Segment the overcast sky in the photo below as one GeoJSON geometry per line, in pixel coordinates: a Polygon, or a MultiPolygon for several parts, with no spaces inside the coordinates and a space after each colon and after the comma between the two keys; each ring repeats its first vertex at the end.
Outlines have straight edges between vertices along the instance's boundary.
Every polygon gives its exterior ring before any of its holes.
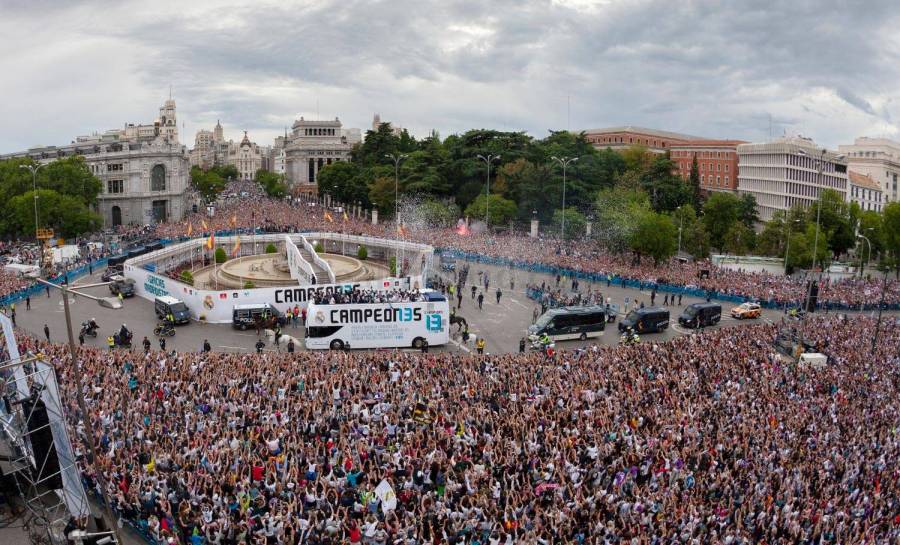
{"type": "Polygon", "coordinates": [[[246,128],[254,141],[267,145],[299,116],[342,119],[345,127],[369,128],[374,112],[421,137],[434,128],[443,136],[473,128],[524,130],[540,139],[551,129],[583,129],[630,124],[717,138],[757,141],[785,133],[806,135],[831,148],[861,135],[899,137],[900,41],[897,3],[885,1],[730,1],[714,2],[617,0],[473,1],[250,1],[230,3],[189,0],[94,1],[0,0],[0,72],[3,76],[0,97],[0,154],[42,144],[64,144],[81,134],[153,120],[171,88],[177,104],[181,140],[192,146],[195,131],[221,120],[228,138],[239,139],[246,128]]]}

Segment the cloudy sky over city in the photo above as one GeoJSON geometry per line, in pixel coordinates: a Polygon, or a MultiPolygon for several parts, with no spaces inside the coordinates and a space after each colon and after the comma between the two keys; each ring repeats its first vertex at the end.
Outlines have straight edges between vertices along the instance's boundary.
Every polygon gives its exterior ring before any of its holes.
{"type": "Polygon", "coordinates": [[[195,130],[212,127],[220,118],[228,137],[238,139],[246,128],[253,140],[267,145],[298,117],[340,118],[346,127],[369,128],[374,112],[422,137],[434,128],[443,136],[473,128],[523,130],[542,138],[550,128],[576,130],[630,124],[704,136],[758,141],[785,134],[802,134],[830,147],[862,135],[899,137],[900,43],[895,2],[873,0],[857,3],[818,1],[722,2],[630,0],[407,1],[303,1],[299,2],[111,1],[0,0],[0,33],[4,47],[0,68],[4,75],[0,153],[71,141],[77,135],[153,120],[170,87],[177,104],[182,140],[192,145],[195,130]]]}

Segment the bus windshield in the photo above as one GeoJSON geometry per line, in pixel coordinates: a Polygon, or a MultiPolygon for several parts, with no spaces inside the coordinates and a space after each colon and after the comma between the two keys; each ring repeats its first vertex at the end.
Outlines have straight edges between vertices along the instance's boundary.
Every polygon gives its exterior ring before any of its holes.
{"type": "Polygon", "coordinates": [[[687,307],[685,310],[685,314],[690,317],[692,317],[696,316],[697,312],[698,311],[696,307],[687,307]]]}
{"type": "Polygon", "coordinates": [[[542,329],[548,326],[551,321],[553,316],[549,314],[545,314],[540,316],[535,323],[535,325],[538,329],[542,329]]]}

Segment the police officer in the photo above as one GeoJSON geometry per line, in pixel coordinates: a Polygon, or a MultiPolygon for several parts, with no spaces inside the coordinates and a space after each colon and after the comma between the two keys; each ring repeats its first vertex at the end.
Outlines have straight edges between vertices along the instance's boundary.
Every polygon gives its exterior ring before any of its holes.
{"type": "Polygon", "coordinates": [[[526,343],[525,337],[522,337],[519,342],[519,353],[525,353],[526,343]]]}
{"type": "Polygon", "coordinates": [[[263,339],[259,339],[255,345],[257,354],[258,354],[262,353],[263,347],[264,349],[265,343],[261,340],[263,339]]]}
{"type": "Polygon", "coordinates": [[[208,340],[209,339],[204,339],[202,351],[205,353],[207,353],[211,351],[211,346],[208,340]]]}
{"type": "Polygon", "coordinates": [[[151,344],[147,336],[145,336],[142,342],[145,352],[146,353],[148,353],[150,349],[151,345],[151,344]]]}
{"type": "Polygon", "coordinates": [[[165,337],[160,337],[159,340],[160,351],[165,352],[166,348],[166,342],[165,337]]]}
{"type": "Polygon", "coordinates": [[[111,352],[115,347],[115,341],[114,336],[110,335],[107,339],[108,347],[111,352]]]}
{"type": "Polygon", "coordinates": [[[485,345],[485,341],[483,337],[481,337],[476,341],[476,345],[477,353],[479,354],[483,354],[484,352],[485,345]]]}
{"type": "Polygon", "coordinates": [[[292,337],[288,342],[287,347],[287,352],[290,353],[294,353],[295,349],[295,345],[292,337]]]}

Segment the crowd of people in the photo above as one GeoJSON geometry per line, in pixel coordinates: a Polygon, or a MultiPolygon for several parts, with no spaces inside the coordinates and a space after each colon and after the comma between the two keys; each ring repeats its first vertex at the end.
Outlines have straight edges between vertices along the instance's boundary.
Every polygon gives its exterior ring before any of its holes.
{"type": "MultiPolygon", "coordinates": [[[[290,232],[323,230],[392,238],[398,237],[429,244],[444,250],[474,254],[520,266],[552,267],[575,273],[588,273],[597,278],[621,278],[649,284],[666,284],[705,291],[713,295],[728,295],[781,305],[793,305],[803,300],[808,291],[807,278],[737,270],[714,266],[707,260],[684,262],[674,259],[658,264],[647,258],[611,253],[594,241],[584,240],[565,241],[528,237],[523,235],[459,232],[454,229],[439,229],[405,224],[400,230],[390,221],[374,225],[368,220],[344,213],[329,212],[320,207],[289,200],[277,200],[266,197],[258,185],[251,182],[231,182],[215,208],[215,214],[211,216],[204,210],[177,222],[168,222],[150,226],[118,227],[123,240],[151,238],[175,239],[189,235],[199,236],[212,231],[242,231],[290,232]]],[[[826,277],[820,280],[819,301],[834,307],[858,308],[862,305],[875,305],[881,298],[882,284],[879,278],[831,280],[826,277]]],[[[900,281],[891,278],[888,282],[884,300],[889,305],[900,305],[900,281]]],[[[0,277],[0,297],[22,288],[23,281],[5,275],[0,277]]]]}
{"type": "MultiPolygon", "coordinates": [[[[388,352],[264,354],[126,352],[80,347],[90,415],[101,453],[91,465],[78,439],[76,456],[96,491],[101,471],[115,509],[157,544],[477,544],[540,543],[606,544],[893,543],[900,537],[900,492],[898,488],[900,331],[885,328],[874,355],[869,353],[873,320],[864,316],[848,319],[831,313],[795,323],[796,333],[829,356],[825,369],[805,368],[778,358],[772,346],[777,325],[718,329],[664,343],[535,354],[488,356],[388,352]],[[383,482],[391,486],[391,496],[375,492],[383,482]]],[[[43,353],[55,364],[65,392],[71,393],[75,376],[65,346],[22,336],[20,350],[43,353]]],[[[76,403],[67,401],[74,439],[84,433],[76,403]]]]}
{"type": "Polygon", "coordinates": [[[395,289],[387,291],[382,291],[371,289],[359,289],[357,288],[350,291],[335,291],[331,293],[316,293],[313,301],[317,304],[361,304],[384,303],[418,302],[426,300],[424,294],[418,289],[407,290],[403,289],[395,289]]]}

